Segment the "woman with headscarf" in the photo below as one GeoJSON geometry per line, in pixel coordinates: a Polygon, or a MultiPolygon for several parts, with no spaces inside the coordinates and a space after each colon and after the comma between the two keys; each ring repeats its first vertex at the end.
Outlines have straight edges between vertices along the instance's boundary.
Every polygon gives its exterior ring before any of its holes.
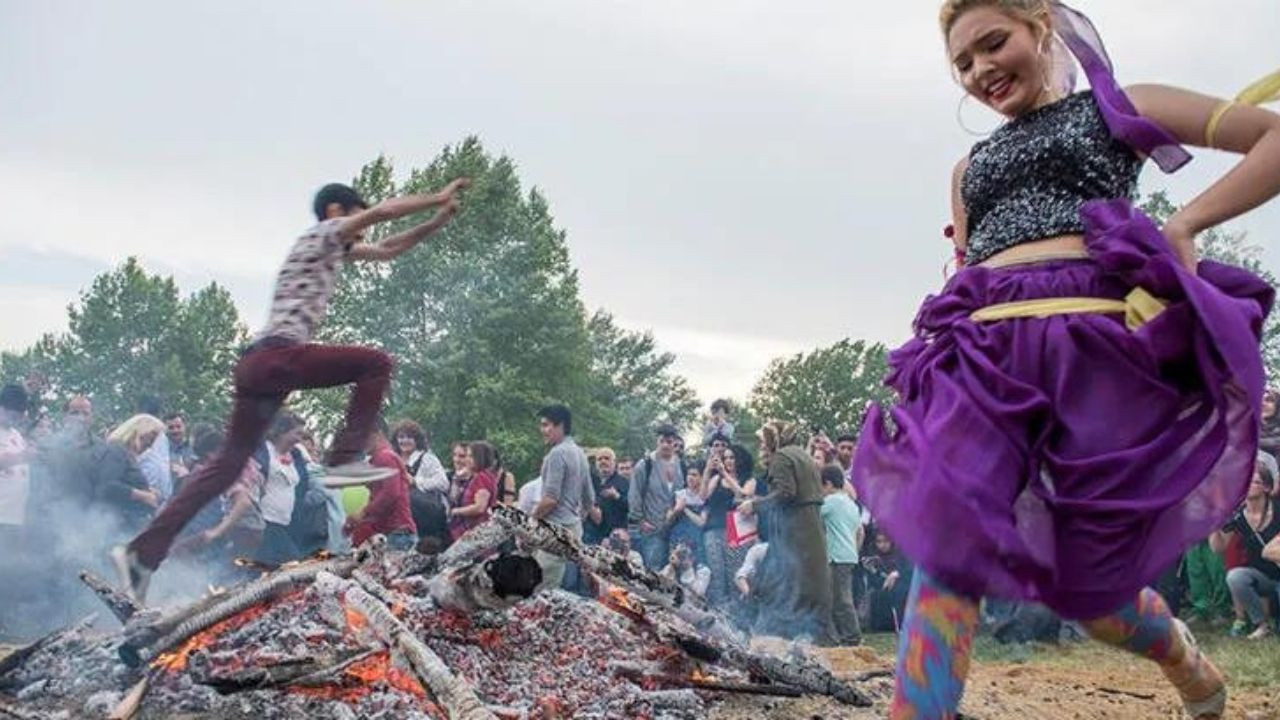
{"type": "Polygon", "coordinates": [[[768,468],[768,494],[742,503],[738,508],[744,512],[769,512],[771,520],[769,552],[761,572],[772,589],[769,606],[762,609],[756,628],[757,632],[791,638],[807,636],[818,644],[831,642],[830,623],[831,599],[824,526],[819,512],[823,497],[818,469],[805,449],[798,444],[795,424],[770,421],[758,431],[762,460],[768,468]]]}

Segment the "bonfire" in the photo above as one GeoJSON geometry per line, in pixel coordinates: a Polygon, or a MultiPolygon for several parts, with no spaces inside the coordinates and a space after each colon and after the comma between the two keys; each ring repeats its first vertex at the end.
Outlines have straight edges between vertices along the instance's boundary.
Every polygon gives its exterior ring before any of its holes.
{"type": "Polygon", "coordinates": [[[94,631],[92,617],[11,653],[0,665],[0,718],[334,718],[477,719],[486,718],[701,718],[724,692],[780,696],[825,695],[852,706],[869,706],[872,698],[801,653],[781,657],[755,652],[724,617],[670,581],[602,548],[584,546],[558,528],[511,509],[499,508],[491,521],[472,530],[441,556],[388,552],[378,537],[348,556],[319,558],[278,568],[244,585],[212,592],[187,607],[144,609],[89,572],[81,575],[123,625],[115,632],[94,631]],[[484,570],[497,552],[524,557],[534,550],[556,553],[579,565],[600,591],[595,599],[554,591],[495,597],[484,570]]]}

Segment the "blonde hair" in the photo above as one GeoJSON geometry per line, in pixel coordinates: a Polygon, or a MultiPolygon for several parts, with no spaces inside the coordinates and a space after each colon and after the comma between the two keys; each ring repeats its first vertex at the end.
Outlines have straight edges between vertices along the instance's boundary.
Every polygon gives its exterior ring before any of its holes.
{"type": "Polygon", "coordinates": [[[595,455],[597,460],[603,457],[607,457],[612,460],[616,460],[616,453],[612,448],[606,447],[602,447],[595,450],[595,455]]]}
{"type": "Polygon", "coordinates": [[[135,452],[140,452],[146,448],[137,447],[140,438],[150,433],[161,434],[165,429],[165,425],[160,419],[148,414],[138,414],[125,421],[115,428],[107,437],[108,441],[118,443],[135,452]]]}
{"type": "Polygon", "coordinates": [[[991,7],[1009,16],[1032,25],[1040,24],[1047,29],[1049,25],[1050,7],[1048,0],[944,0],[939,12],[939,22],[944,38],[948,35],[957,19],[966,12],[979,7],[991,7]]]}

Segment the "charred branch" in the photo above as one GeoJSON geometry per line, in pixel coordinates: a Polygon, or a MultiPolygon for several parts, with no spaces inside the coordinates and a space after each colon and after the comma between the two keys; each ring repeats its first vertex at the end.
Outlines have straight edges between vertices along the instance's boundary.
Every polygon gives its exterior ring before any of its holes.
{"type": "Polygon", "coordinates": [[[189,617],[149,647],[139,647],[130,642],[123,643],[119,651],[120,657],[128,666],[137,667],[176,647],[193,635],[250,608],[281,596],[312,582],[320,572],[326,572],[342,576],[349,575],[359,565],[355,559],[338,559],[310,563],[282,570],[254,581],[228,595],[220,601],[189,617]]]}
{"type": "Polygon", "coordinates": [[[106,605],[122,624],[127,623],[131,617],[142,609],[140,605],[122,591],[88,570],[82,570],[79,575],[82,582],[91,589],[98,598],[106,605]]]}

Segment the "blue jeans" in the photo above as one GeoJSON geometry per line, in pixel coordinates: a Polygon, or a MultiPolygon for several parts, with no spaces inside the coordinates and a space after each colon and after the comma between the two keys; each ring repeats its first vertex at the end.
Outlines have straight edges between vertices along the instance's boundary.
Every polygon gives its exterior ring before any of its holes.
{"type": "Polygon", "coordinates": [[[642,534],[637,535],[638,543],[638,549],[644,561],[646,568],[654,572],[660,572],[669,562],[669,553],[668,538],[665,530],[646,535],[642,534]]]}
{"type": "Polygon", "coordinates": [[[392,550],[399,551],[407,551],[412,550],[416,546],[417,538],[415,534],[407,530],[396,530],[386,534],[387,543],[387,547],[392,550]]]}

